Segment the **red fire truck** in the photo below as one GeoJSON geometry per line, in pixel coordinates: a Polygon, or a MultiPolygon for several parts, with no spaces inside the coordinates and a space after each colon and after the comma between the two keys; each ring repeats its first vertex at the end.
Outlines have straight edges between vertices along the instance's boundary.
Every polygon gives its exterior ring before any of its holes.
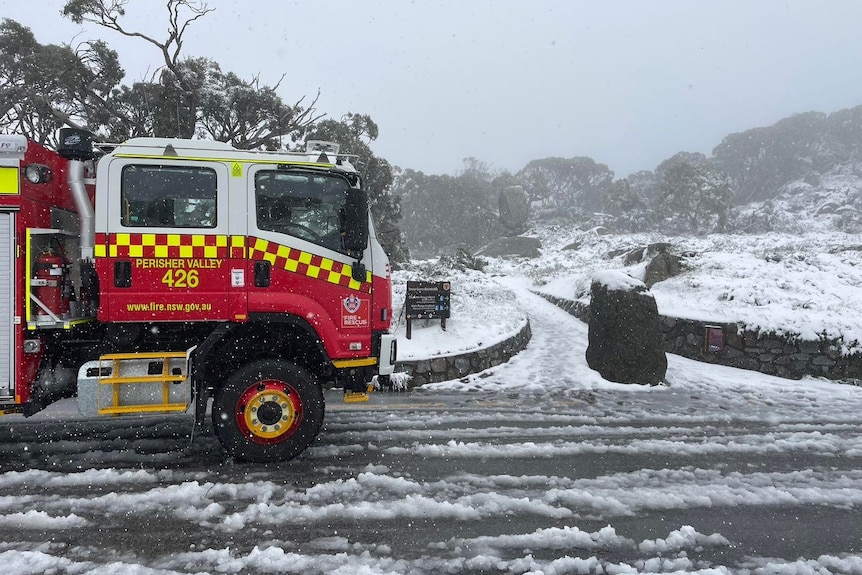
{"type": "Polygon", "coordinates": [[[203,426],[210,399],[214,432],[231,456],[246,461],[282,461],[300,454],[318,434],[324,417],[324,384],[345,388],[345,401],[365,401],[372,377],[389,378],[395,362],[396,342],[389,330],[391,319],[391,284],[389,262],[375,235],[360,174],[334,142],[309,141],[302,153],[244,151],[219,142],[139,137],[114,146],[95,144],[87,131],[62,129],[56,153],[20,136],[0,136],[0,411],[32,415],[58,399],[77,395],[79,412],[90,417],[184,412],[193,406],[196,425],[203,426]]]}

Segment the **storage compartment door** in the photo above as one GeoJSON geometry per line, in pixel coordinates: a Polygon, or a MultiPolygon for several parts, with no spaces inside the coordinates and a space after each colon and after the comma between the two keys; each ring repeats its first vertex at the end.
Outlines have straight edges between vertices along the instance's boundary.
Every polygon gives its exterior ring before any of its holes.
{"type": "Polygon", "coordinates": [[[15,276],[14,245],[14,212],[0,212],[0,400],[6,400],[14,398],[15,375],[14,368],[14,341],[15,285],[18,280],[15,276]]]}

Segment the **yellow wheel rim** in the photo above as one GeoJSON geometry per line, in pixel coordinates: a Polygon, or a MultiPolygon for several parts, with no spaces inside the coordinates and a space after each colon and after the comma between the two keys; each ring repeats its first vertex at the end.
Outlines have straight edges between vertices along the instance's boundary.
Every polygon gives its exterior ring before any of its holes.
{"type": "Polygon", "coordinates": [[[292,435],[298,426],[302,413],[300,397],[292,387],[280,381],[269,380],[257,383],[249,388],[241,395],[236,415],[237,422],[244,433],[250,439],[259,443],[276,443],[292,435]]]}

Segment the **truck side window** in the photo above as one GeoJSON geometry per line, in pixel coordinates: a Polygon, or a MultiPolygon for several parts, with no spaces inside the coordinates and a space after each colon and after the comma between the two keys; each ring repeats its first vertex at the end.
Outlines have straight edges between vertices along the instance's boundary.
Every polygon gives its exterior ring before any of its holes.
{"type": "Polygon", "coordinates": [[[341,234],[342,229],[342,215],[350,185],[343,178],[327,174],[315,174],[297,171],[264,170],[257,173],[255,177],[256,220],[258,229],[288,234],[338,251],[344,251],[341,234]]]}
{"type": "Polygon", "coordinates": [[[121,178],[121,223],[125,227],[215,228],[217,222],[217,173],[211,168],[184,166],[145,165],[128,165],[123,168],[121,178]]]}

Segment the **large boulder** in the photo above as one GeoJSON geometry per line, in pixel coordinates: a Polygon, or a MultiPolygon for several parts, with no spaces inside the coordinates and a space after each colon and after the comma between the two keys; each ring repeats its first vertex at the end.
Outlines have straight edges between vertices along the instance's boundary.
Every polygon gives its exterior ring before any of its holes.
{"type": "Polygon", "coordinates": [[[683,273],[682,257],[671,252],[672,244],[664,242],[657,242],[644,246],[611,252],[607,255],[612,258],[622,255],[626,266],[634,265],[649,260],[645,268],[644,282],[649,288],[655,284],[683,273]]]}
{"type": "Polygon", "coordinates": [[[647,287],[651,287],[657,283],[667,280],[680,274],[683,270],[681,257],[665,251],[658,254],[647,264],[644,274],[644,282],[647,287]]]}
{"type": "Polygon", "coordinates": [[[499,212],[500,221],[508,233],[515,235],[526,231],[529,217],[529,202],[526,194],[521,186],[512,186],[501,191],[498,198],[499,212]]]}
{"type": "Polygon", "coordinates": [[[671,243],[661,242],[657,242],[646,245],[610,253],[612,254],[616,253],[617,255],[624,254],[624,264],[627,266],[640,263],[659,254],[667,253],[672,247],[671,243]]]}
{"type": "Polygon", "coordinates": [[[662,339],[656,302],[644,283],[618,271],[605,271],[594,275],[591,287],[590,318],[588,331],[589,343],[586,355],[588,365],[608,380],[621,383],[656,385],[665,378],[667,367],[667,359],[662,347],[662,339]]]}
{"type": "Polygon", "coordinates": [[[477,255],[489,257],[513,257],[538,258],[541,254],[539,251],[542,245],[540,240],[536,238],[518,236],[514,237],[499,238],[493,241],[477,252],[477,255]]]}

